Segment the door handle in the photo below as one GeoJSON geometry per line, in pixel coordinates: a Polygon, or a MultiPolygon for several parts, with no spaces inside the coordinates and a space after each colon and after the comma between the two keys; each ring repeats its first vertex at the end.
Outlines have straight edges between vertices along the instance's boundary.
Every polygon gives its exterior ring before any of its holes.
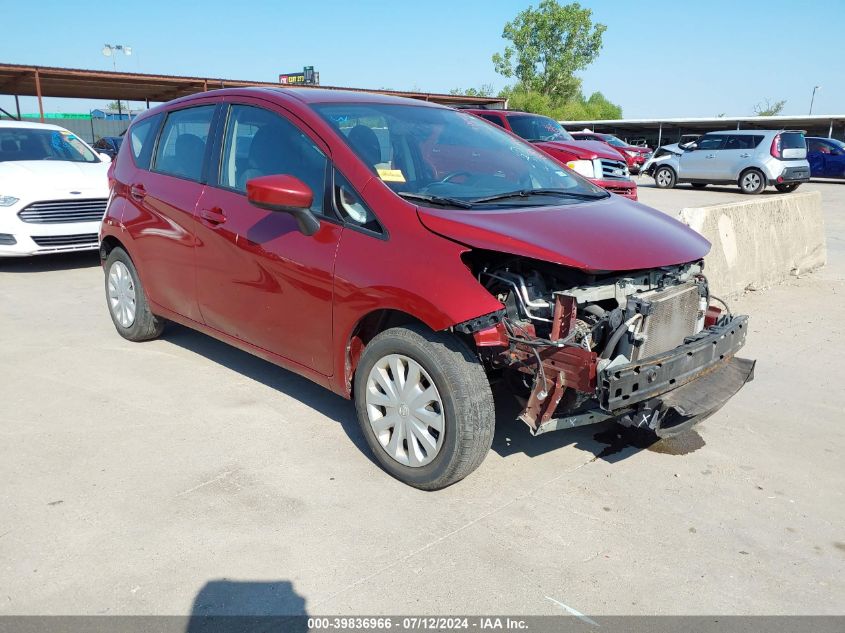
{"type": "Polygon", "coordinates": [[[751,155],[748,153],[744,153],[739,155],[741,156],[739,157],[744,158],[749,158],[751,155]]]}
{"type": "Polygon", "coordinates": [[[710,159],[711,159],[715,158],[715,154],[709,154],[705,156],[705,158],[710,159]]]}
{"type": "Polygon", "coordinates": [[[138,184],[136,185],[130,185],[129,190],[130,197],[137,201],[143,200],[146,195],[146,191],[143,185],[138,184]]]}
{"type": "Polygon", "coordinates": [[[221,224],[226,221],[226,217],[224,214],[222,209],[218,207],[215,207],[211,209],[200,209],[199,214],[200,218],[212,224],[221,224]]]}

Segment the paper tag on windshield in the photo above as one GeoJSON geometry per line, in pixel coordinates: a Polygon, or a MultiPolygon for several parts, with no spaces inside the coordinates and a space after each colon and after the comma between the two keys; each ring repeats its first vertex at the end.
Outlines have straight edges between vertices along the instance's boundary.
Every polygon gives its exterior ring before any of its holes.
{"type": "Polygon", "coordinates": [[[378,174],[381,179],[386,182],[398,182],[402,183],[406,182],[404,175],[401,170],[395,169],[382,169],[380,168],[376,170],[378,174]]]}

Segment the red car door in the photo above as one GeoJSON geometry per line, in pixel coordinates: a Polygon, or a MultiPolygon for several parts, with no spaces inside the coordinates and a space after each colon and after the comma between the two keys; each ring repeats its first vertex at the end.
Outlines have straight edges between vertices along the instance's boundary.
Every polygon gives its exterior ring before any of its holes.
{"type": "Polygon", "coordinates": [[[196,209],[196,281],[203,322],[214,329],[329,376],[332,372],[332,312],[333,270],[338,243],[343,229],[340,223],[322,217],[329,163],[327,145],[305,132],[282,108],[262,101],[246,99],[229,105],[219,144],[219,167],[203,192],[196,209]],[[321,227],[312,237],[301,234],[292,215],[264,210],[250,204],[245,194],[248,179],[271,174],[290,174],[307,183],[315,195],[312,210],[321,220],[321,227]]]}
{"type": "Polygon", "coordinates": [[[194,258],[195,207],[201,193],[212,121],[216,104],[206,100],[166,113],[149,171],[141,168],[134,169],[127,181],[128,194],[123,223],[133,239],[133,249],[147,294],[153,303],[196,321],[201,320],[196,297],[194,258]]]}

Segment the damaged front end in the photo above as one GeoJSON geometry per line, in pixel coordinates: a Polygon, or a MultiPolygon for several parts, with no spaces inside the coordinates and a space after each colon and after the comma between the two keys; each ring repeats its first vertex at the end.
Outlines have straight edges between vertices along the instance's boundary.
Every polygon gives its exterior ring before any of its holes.
{"type": "Polygon", "coordinates": [[[748,316],[735,316],[713,305],[701,261],[627,273],[594,274],[518,257],[475,254],[469,263],[481,284],[506,307],[500,311],[455,326],[455,330],[471,336],[489,374],[505,379],[524,406],[519,416],[535,434],[594,423],[613,418],[625,425],[647,427],[659,435],[675,434],[716,411],[753,377],[754,361],[735,358],[746,339],[748,316]]]}

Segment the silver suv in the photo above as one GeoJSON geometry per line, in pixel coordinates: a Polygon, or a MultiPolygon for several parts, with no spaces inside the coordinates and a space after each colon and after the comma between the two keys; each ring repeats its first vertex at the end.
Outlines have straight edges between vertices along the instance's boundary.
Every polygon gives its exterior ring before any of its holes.
{"type": "Polygon", "coordinates": [[[709,184],[737,184],[745,194],[759,194],[771,183],[780,192],[792,192],[802,183],[810,180],[810,172],[804,135],[802,131],[768,130],[735,130],[708,133],[698,138],[695,142],[680,146],[682,154],[671,153],[648,166],[658,188],[672,188],[678,183],[691,183],[693,187],[703,187],[709,184]]]}

